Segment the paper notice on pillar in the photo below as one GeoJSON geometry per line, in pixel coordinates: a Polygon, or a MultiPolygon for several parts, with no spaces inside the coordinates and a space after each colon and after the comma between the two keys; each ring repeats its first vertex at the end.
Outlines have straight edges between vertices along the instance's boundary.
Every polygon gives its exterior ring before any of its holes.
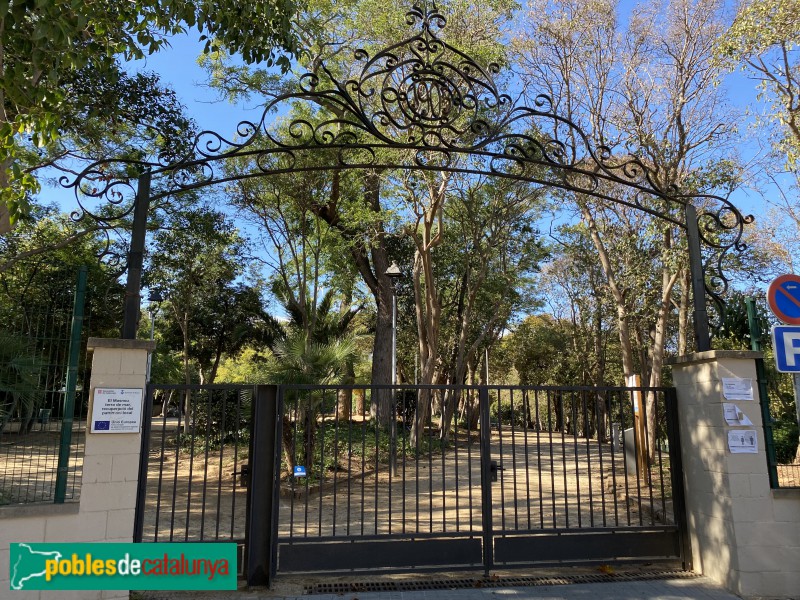
{"type": "Polygon", "coordinates": [[[728,425],[737,426],[748,426],[753,424],[744,412],[737,406],[731,403],[723,403],[723,411],[725,420],[728,425]]]}
{"type": "Polygon", "coordinates": [[[758,446],[757,435],[755,430],[730,430],[728,433],[728,445],[731,453],[758,453],[758,446]]]}
{"type": "Polygon", "coordinates": [[[748,378],[722,378],[723,390],[723,395],[726,400],[754,400],[753,388],[752,383],[752,379],[748,378]]]}

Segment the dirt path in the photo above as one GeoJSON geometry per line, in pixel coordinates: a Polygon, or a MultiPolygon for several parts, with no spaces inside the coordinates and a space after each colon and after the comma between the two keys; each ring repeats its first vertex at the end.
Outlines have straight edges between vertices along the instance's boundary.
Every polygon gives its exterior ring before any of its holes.
{"type": "MultiPolygon", "coordinates": [[[[671,501],[662,494],[662,479],[668,495],[669,471],[656,468],[652,471],[653,487],[625,470],[622,449],[612,452],[611,445],[555,433],[535,432],[527,436],[509,429],[492,435],[492,458],[503,467],[491,487],[493,528],[496,532],[559,528],[663,525],[665,514],[671,514],[671,501]]],[[[477,439],[470,444],[461,443],[443,453],[400,461],[394,474],[385,463],[362,473],[360,462],[354,460],[350,470],[329,470],[321,487],[301,477],[283,484],[279,512],[279,536],[289,538],[406,533],[481,532],[480,454],[477,439]]],[[[247,492],[236,473],[244,459],[241,449],[227,448],[191,455],[166,446],[162,462],[160,437],[154,435],[149,473],[144,539],[152,541],[244,539],[247,492]]]]}

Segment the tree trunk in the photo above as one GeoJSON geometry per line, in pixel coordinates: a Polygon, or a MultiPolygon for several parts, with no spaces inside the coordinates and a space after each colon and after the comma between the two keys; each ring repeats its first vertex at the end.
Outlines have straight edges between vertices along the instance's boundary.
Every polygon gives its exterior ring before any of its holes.
{"type": "MultiPolygon", "coordinates": [[[[679,276],[679,270],[671,274],[668,267],[669,262],[667,254],[671,251],[671,236],[668,230],[664,233],[664,243],[663,252],[665,256],[664,265],[662,269],[662,285],[660,302],[656,320],[651,352],[651,364],[649,386],[653,388],[660,387],[662,382],[662,374],[669,315],[670,315],[672,291],[679,276]]],[[[649,461],[653,462],[655,458],[656,442],[656,398],[654,390],[646,393],[646,401],[645,408],[647,412],[647,436],[649,461]]]]}
{"type": "MultiPolygon", "coordinates": [[[[10,212],[8,206],[4,203],[0,201],[0,236],[10,232],[13,228],[10,221],[10,212]]],[[[8,186],[8,178],[6,174],[6,170],[9,165],[9,161],[0,161],[0,189],[6,189],[8,186]]],[[[4,109],[0,106],[0,112],[4,109]]]]}
{"type": "Polygon", "coordinates": [[[631,341],[631,333],[628,321],[628,312],[623,293],[617,284],[615,272],[591,211],[585,203],[579,203],[581,212],[589,230],[591,238],[598,253],[603,271],[607,279],[609,288],[615,301],[617,316],[618,332],[621,348],[623,375],[625,379],[635,374],[634,370],[633,349],[631,341]]]}
{"type": "Polygon", "coordinates": [[[3,235],[11,231],[12,227],[10,221],[10,216],[8,208],[5,204],[0,204],[0,235],[3,235]]]}
{"type": "MultiPolygon", "coordinates": [[[[373,354],[371,380],[373,384],[392,384],[392,316],[391,312],[392,298],[391,284],[385,274],[377,277],[378,281],[387,280],[387,285],[379,287],[374,295],[377,307],[375,337],[373,347],[373,354]]],[[[388,425],[392,412],[391,408],[393,395],[391,390],[385,389],[379,390],[375,389],[371,395],[370,415],[382,425],[388,425]]]]}
{"type": "MultiPolygon", "coordinates": [[[[337,396],[338,405],[337,410],[337,419],[346,420],[350,420],[352,415],[353,394],[354,390],[350,389],[339,389],[337,396]]],[[[350,385],[352,385],[355,381],[354,365],[351,360],[347,362],[344,383],[350,385]]]]}
{"type": "MultiPolygon", "coordinates": [[[[339,175],[337,171],[334,175],[332,192],[328,204],[313,206],[313,212],[338,231],[344,239],[353,242],[350,251],[355,265],[364,282],[370,290],[376,303],[376,327],[374,340],[371,379],[372,384],[390,384],[392,380],[391,367],[392,337],[392,281],[385,273],[390,264],[384,244],[384,229],[380,221],[374,224],[376,232],[370,244],[361,241],[364,237],[364,232],[350,229],[341,217],[338,206],[339,196],[339,175]]],[[[381,180],[379,171],[365,171],[363,184],[365,201],[369,210],[376,214],[381,213],[381,180]]],[[[374,390],[371,396],[371,416],[388,425],[392,396],[387,390],[374,390]]],[[[363,414],[363,410],[356,413],[363,414]]]]}
{"type": "Polygon", "coordinates": [[[354,397],[355,403],[354,410],[356,416],[363,416],[365,412],[364,407],[364,389],[355,389],[354,392],[354,397]]]}

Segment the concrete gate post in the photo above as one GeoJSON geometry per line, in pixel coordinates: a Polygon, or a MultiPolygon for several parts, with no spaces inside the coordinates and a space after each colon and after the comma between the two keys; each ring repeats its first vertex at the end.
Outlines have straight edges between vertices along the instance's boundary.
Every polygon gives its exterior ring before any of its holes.
{"type": "Polygon", "coordinates": [[[687,518],[695,569],[737,594],[744,596],[772,596],[793,597],[800,589],[800,489],[770,490],[756,375],[755,360],[762,354],[748,351],[712,351],[679,357],[671,361],[677,396],[685,483],[687,518]],[[757,454],[733,454],[728,447],[728,432],[732,430],[755,430],[757,434],[757,454]],[[723,396],[723,378],[751,379],[754,400],[729,400],[723,396]],[[752,422],[751,426],[728,425],[723,414],[724,402],[735,404],[752,422]]]}

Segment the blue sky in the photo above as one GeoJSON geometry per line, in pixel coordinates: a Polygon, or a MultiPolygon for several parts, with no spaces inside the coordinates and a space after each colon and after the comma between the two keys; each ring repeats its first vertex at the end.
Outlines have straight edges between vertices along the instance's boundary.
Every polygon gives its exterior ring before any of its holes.
{"type": "Polygon", "coordinates": [[[223,135],[227,132],[234,132],[239,121],[261,113],[255,100],[249,104],[232,105],[226,101],[220,101],[216,93],[205,85],[206,79],[205,73],[197,61],[203,49],[203,44],[198,41],[199,34],[192,32],[170,38],[170,48],[150,56],[144,60],[131,63],[130,68],[134,70],[154,71],[160,75],[163,82],[170,85],[178,94],[181,100],[186,106],[189,114],[197,123],[200,129],[212,129],[223,135]]]}

